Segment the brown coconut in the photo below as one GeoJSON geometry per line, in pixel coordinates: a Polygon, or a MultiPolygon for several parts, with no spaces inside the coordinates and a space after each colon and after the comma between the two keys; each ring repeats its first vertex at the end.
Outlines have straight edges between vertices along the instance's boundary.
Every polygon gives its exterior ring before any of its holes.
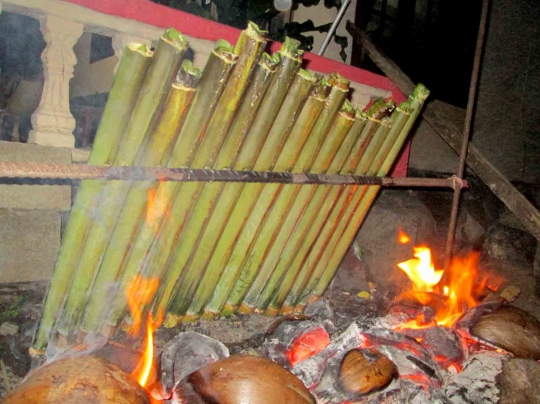
{"type": "Polygon", "coordinates": [[[379,390],[387,386],[392,380],[397,373],[397,369],[394,363],[384,355],[375,349],[355,349],[348,352],[342,360],[339,375],[339,385],[345,392],[354,394],[363,395],[379,390]]]}
{"type": "Polygon", "coordinates": [[[149,404],[150,401],[147,394],[134,378],[115,365],[105,359],[89,355],[65,358],[51,363],[30,374],[25,381],[4,398],[3,404],[45,404],[49,403],[82,404],[102,404],[106,403],[127,404],[149,404]]]}
{"type": "Polygon", "coordinates": [[[470,328],[473,335],[504,349],[518,357],[537,360],[540,360],[540,322],[534,317],[528,313],[516,307],[507,305],[509,306],[502,306],[494,312],[485,314],[470,328]]]}
{"type": "Polygon", "coordinates": [[[299,379],[286,369],[277,364],[266,359],[253,356],[244,356],[236,355],[215,362],[195,372],[188,377],[188,381],[195,392],[204,402],[216,404],[237,404],[241,403],[258,404],[315,404],[315,399],[299,379]]]}

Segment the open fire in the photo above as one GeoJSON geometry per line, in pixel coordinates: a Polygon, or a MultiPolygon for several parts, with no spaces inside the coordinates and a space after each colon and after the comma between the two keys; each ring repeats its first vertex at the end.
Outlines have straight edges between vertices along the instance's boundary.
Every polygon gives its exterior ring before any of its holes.
{"type": "MultiPolygon", "coordinates": [[[[399,301],[416,301],[419,305],[434,308],[434,314],[429,319],[424,313],[420,313],[410,321],[398,327],[398,329],[416,329],[429,327],[435,325],[447,327],[452,327],[466,311],[480,304],[479,298],[485,294],[486,289],[496,291],[502,282],[501,278],[492,274],[480,275],[478,271],[479,253],[471,253],[467,256],[462,258],[458,257],[454,258],[446,271],[436,269],[432,257],[431,251],[427,246],[413,247],[415,257],[397,265],[408,277],[412,284],[411,289],[404,292],[395,300],[399,301]]],[[[405,244],[410,243],[410,237],[400,231],[398,237],[399,242],[405,244]]]]}

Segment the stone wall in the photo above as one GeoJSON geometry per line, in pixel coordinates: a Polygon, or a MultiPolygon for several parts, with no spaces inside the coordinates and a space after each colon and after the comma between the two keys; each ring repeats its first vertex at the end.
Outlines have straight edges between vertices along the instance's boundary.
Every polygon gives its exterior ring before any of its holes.
{"type": "MultiPolygon", "coordinates": [[[[61,214],[69,211],[71,204],[71,187],[66,185],[29,185],[0,185],[0,254],[0,282],[22,282],[48,280],[52,272],[60,246],[61,224],[61,214]]],[[[67,149],[8,142],[0,142],[0,161],[17,161],[71,164],[71,151],[67,149]]]]}
{"type": "MultiPolygon", "coordinates": [[[[493,0],[491,10],[479,88],[477,108],[474,123],[472,140],[486,157],[505,175],[511,180],[519,180],[538,182],[540,178],[540,135],[539,131],[540,115],[540,39],[539,31],[540,4],[537,0],[493,0]]],[[[451,150],[427,124],[421,122],[413,139],[411,154],[410,167],[429,171],[446,172],[454,172],[457,166],[457,159],[451,150]]]]}

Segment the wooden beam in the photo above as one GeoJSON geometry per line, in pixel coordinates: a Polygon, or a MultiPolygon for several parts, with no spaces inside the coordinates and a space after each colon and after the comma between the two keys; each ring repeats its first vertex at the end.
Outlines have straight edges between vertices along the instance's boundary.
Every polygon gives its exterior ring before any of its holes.
{"type": "MultiPolygon", "coordinates": [[[[479,150],[471,141],[468,147],[467,164],[476,174],[522,223],[535,238],[540,241],[540,213],[479,150]]],[[[415,86],[409,77],[372,42],[368,35],[348,20],[347,29],[355,41],[359,43],[368,54],[372,60],[384,73],[390,79],[406,94],[410,94],[415,86]]],[[[445,104],[437,100],[433,100],[426,105],[423,112],[423,118],[453,149],[458,155],[461,147],[462,131],[452,120],[448,119],[445,113],[445,104]]]]}

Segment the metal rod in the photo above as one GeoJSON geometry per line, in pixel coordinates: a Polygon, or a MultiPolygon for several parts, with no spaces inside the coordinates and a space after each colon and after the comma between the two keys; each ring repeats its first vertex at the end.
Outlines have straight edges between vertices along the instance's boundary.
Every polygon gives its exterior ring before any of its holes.
{"type": "Polygon", "coordinates": [[[442,187],[455,188],[457,183],[454,178],[443,179],[431,178],[399,178],[344,175],[302,174],[283,172],[264,172],[194,169],[147,167],[114,167],[79,164],[65,165],[38,163],[12,162],[0,162],[0,178],[62,179],[75,180],[93,179],[141,181],[148,180],[185,182],[245,182],[306,184],[355,185],[366,185],[398,187],[442,187]]]}
{"type": "MultiPolygon", "coordinates": [[[[471,76],[465,122],[460,153],[460,160],[457,178],[459,182],[463,178],[465,169],[468,148],[476,98],[481,61],[484,42],[490,1],[483,0],[482,10],[477,39],[473,68],[471,76]]],[[[447,238],[445,257],[445,269],[449,267],[452,257],[452,253],[459,208],[461,193],[461,187],[457,185],[454,189],[453,201],[447,238]]]]}
{"type": "Polygon", "coordinates": [[[318,53],[319,56],[323,56],[326,49],[330,41],[345,12],[351,0],[344,0],[344,1],[333,23],[330,28],[324,41],[318,53]]]}

